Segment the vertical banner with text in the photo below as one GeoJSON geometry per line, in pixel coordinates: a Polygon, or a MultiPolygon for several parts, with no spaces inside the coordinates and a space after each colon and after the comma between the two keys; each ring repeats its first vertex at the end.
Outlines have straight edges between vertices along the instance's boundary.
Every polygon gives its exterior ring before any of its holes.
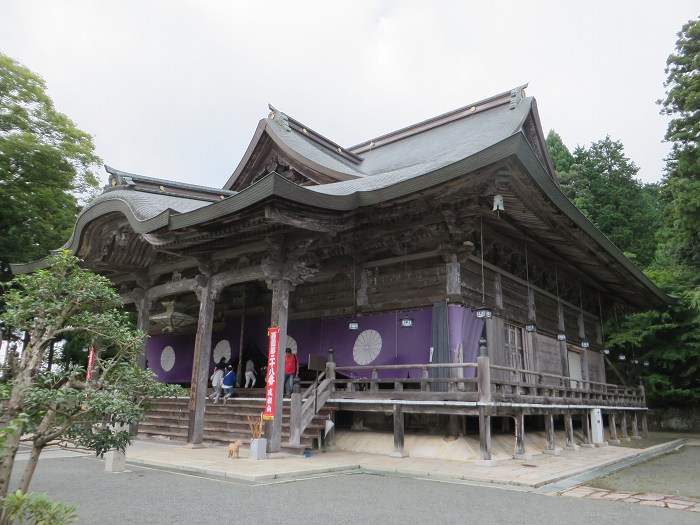
{"type": "Polygon", "coordinates": [[[268,330],[269,343],[268,354],[268,364],[266,380],[265,401],[265,406],[263,414],[263,419],[270,420],[274,418],[275,404],[275,394],[277,378],[277,364],[279,348],[279,343],[280,327],[270,327],[268,330]]]}
{"type": "Polygon", "coordinates": [[[95,354],[94,346],[90,344],[89,348],[88,365],[87,367],[86,380],[89,381],[91,380],[93,373],[95,354]]]}

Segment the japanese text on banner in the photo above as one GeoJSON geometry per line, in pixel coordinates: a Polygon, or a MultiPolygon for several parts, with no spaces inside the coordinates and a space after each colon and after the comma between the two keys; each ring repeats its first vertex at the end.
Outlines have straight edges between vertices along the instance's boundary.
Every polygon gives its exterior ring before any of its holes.
{"type": "Polygon", "coordinates": [[[275,388],[277,377],[276,369],[277,363],[277,358],[279,350],[279,335],[280,331],[279,327],[270,327],[268,330],[269,343],[268,352],[268,365],[266,381],[265,400],[265,406],[263,414],[263,419],[270,420],[274,418],[275,406],[275,388]]]}

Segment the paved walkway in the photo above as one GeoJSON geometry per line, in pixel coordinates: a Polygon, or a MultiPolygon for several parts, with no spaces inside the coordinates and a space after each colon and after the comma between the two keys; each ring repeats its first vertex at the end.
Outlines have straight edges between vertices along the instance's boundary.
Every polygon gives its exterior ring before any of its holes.
{"type": "Polygon", "coordinates": [[[644,449],[610,446],[598,448],[582,448],[576,453],[563,451],[557,456],[537,454],[530,460],[497,460],[490,466],[479,466],[476,462],[407,457],[395,458],[385,455],[351,452],[328,452],[312,451],[308,457],[283,454],[271,454],[264,460],[248,460],[248,449],[241,449],[241,459],[228,459],[226,446],[210,446],[199,448],[163,441],[136,440],[127,451],[126,464],[154,467],[188,474],[236,480],[248,484],[265,484],[341,473],[364,473],[414,477],[446,482],[459,482],[505,486],[511,489],[552,495],[611,500],[644,505],[700,512],[700,500],[657,494],[624,493],[584,486],[586,482],[676,449],[684,444],[695,445],[700,444],[698,440],[679,439],[644,449]]]}
{"type": "Polygon", "coordinates": [[[603,489],[581,486],[562,492],[562,495],[574,497],[611,500],[657,507],[691,511],[700,513],[700,501],[686,498],[652,493],[630,493],[616,492],[603,489]]]}

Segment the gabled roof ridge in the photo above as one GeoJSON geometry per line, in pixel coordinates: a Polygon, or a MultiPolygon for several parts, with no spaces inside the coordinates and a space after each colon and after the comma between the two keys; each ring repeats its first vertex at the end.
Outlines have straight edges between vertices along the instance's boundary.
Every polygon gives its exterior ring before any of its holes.
{"type": "Polygon", "coordinates": [[[449,123],[482,111],[510,103],[512,110],[524,96],[524,90],[528,84],[524,84],[515,88],[445,113],[377,137],[351,147],[349,151],[355,154],[359,154],[403,139],[449,123]]]}
{"type": "Polygon", "coordinates": [[[277,109],[270,104],[267,104],[271,112],[267,119],[277,122],[286,131],[294,130],[304,135],[313,141],[354,164],[358,164],[362,162],[362,158],[317,132],[295,119],[277,109]]]}
{"type": "Polygon", "coordinates": [[[229,190],[178,182],[171,180],[155,178],[126,172],[117,169],[105,164],[104,168],[110,175],[107,189],[125,186],[138,189],[142,191],[158,193],[165,193],[186,198],[206,199],[217,200],[234,195],[238,192],[229,190]]]}

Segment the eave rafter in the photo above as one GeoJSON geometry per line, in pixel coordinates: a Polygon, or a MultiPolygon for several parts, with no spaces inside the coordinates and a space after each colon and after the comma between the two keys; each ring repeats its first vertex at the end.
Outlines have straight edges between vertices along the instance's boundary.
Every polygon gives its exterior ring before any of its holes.
{"type": "MultiPolygon", "coordinates": [[[[502,193],[507,195],[506,202],[510,204],[500,218],[508,224],[512,230],[534,241],[533,251],[537,251],[537,244],[548,246],[561,262],[577,268],[577,274],[590,286],[599,290],[614,290],[618,297],[633,297],[637,292],[630,288],[626,274],[612,255],[605,252],[589,238],[574,221],[551,204],[541,193],[534,189],[529,177],[524,175],[518,164],[509,163],[509,168],[515,175],[510,177],[506,185],[501,185],[502,193]]],[[[644,289],[635,284],[635,288],[644,293],[644,289]]]]}

